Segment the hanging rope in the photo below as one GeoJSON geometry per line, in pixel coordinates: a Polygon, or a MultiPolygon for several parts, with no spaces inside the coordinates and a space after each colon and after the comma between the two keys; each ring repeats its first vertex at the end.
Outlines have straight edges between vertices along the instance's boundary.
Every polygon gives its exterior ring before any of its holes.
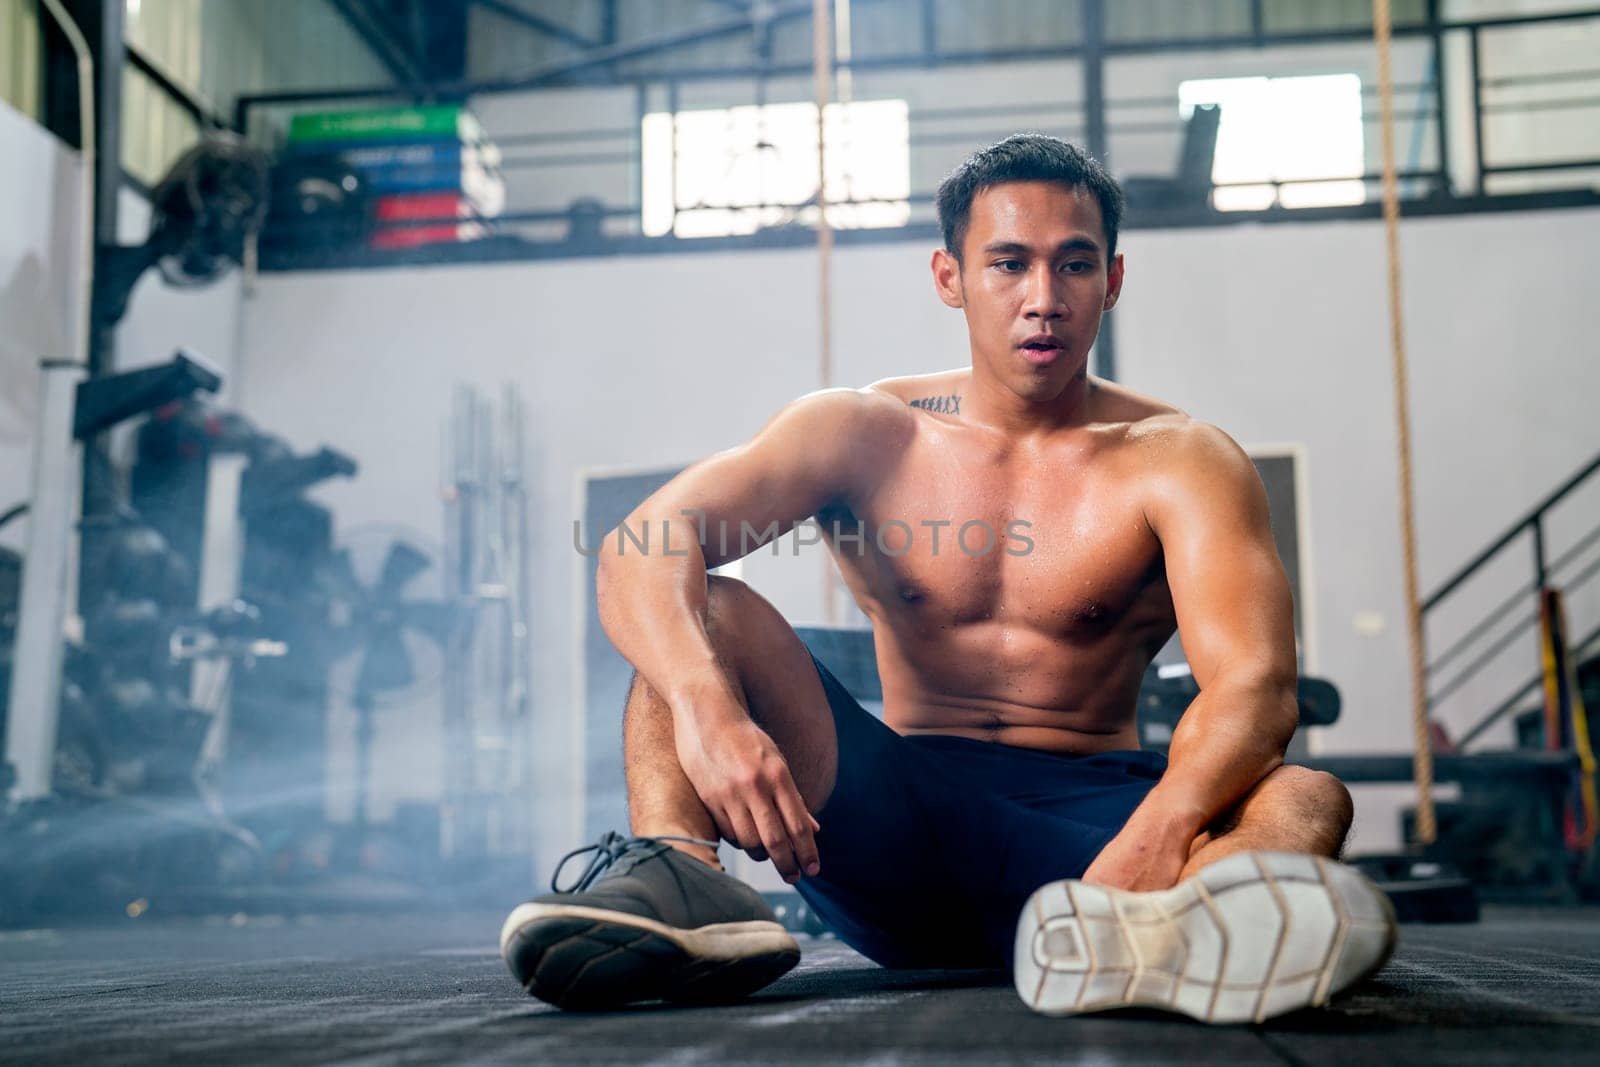
{"type": "MultiPolygon", "coordinates": [[[[831,336],[831,260],[833,245],[833,234],[826,208],[827,153],[825,116],[830,94],[833,46],[832,19],[832,0],[813,0],[813,70],[817,131],[817,158],[818,300],[818,388],[829,388],[832,383],[831,336]]],[[[831,627],[836,623],[836,567],[831,557],[822,553],[824,622],[831,627]]]]}
{"type": "Polygon", "coordinates": [[[1422,845],[1432,844],[1438,834],[1433,797],[1433,757],[1429,732],[1421,604],[1418,589],[1407,370],[1402,304],[1399,235],[1399,198],[1395,156],[1393,85],[1390,52],[1392,21],[1390,0],[1374,0],[1374,31],[1378,63],[1382,140],[1382,203],[1387,252],[1387,271],[1398,453],[1400,510],[1410,659],[1414,761],[1414,776],[1417,788],[1416,837],[1422,845]]]}
{"type": "Polygon", "coordinates": [[[819,299],[819,340],[818,363],[819,387],[824,388],[831,386],[831,257],[833,245],[833,233],[826,209],[827,148],[825,114],[830,97],[832,56],[831,0],[813,0],[813,61],[814,88],[817,119],[817,175],[819,299]]]}

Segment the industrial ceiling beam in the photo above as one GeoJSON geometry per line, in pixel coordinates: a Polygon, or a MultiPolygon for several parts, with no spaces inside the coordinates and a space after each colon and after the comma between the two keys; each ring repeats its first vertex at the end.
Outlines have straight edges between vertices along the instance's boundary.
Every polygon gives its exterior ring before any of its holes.
{"type": "MultiPolygon", "coordinates": [[[[752,14],[734,16],[614,46],[593,49],[586,54],[544,66],[524,75],[503,78],[441,81],[427,88],[441,97],[463,97],[477,93],[514,92],[572,83],[573,76],[587,71],[749,31],[757,25],[770,26],[791,20],[811,18],[814,0],[794,0],[779,4],[763,0],[752,14]]],[[[236,122],[243,123],[250,107],[310,100],[341,101],[382,98],[393,94],[388,87],[330,88],[244,94],[236,102],[236,122]]],[[[763,77],[800,72],[801,68],[794,69],[759,67],[717,71],[715,76],[763,77]]],[[[892,58],[870,62],[856,61],[854,66],[890,68],[907,63],[892,58]]],[[[852,0],[857,9],[881,0],[852,0]]],[[[1015,52],[996,53],[995,59],[1012,58],[1015,52]]],[[[666,71],[658,76],[671,79],[678,72],[666,71]]],[[[1059,52],[1051,50],[1040,55],[1056,56],[1059,52]]],[[[803,69],[810,71],[809,61],[803,69]]]]}
{"type": "Polygon", "coordinates": [[[567,27],[536,14],[506,0],[469,0],[474,4],[534,32],[582,49],[600,48],[605,42],[589,38],[567,27]]]}
{"type": "MultiPolygon", "coordinates": [[[[551,82],[580,71],[638,58],[684,46],[749,31],[757,18],[774,24],[796,18],[809,18],[813,9],[812,0],[799,0],[782,4],[762,4],[760,11],[753,9],[716,21],[669,32],[641,40],[594,50],[588,55],[540,69],[523,78],[507,81],[508,87],[523,86],[531,87],[551,82]]],[[[872,0],[856,0],[858,5],[872,0]]]]}
{"type": "Polygon", "coordinates": [[[331,0],[332,5],[339,15],[362,40],[395,81],[406,86],[414,92],[420,92],[430,80],[416,58],[390,33],[382,19],[374,17],[368,8],[355,0],[331,0]]]}

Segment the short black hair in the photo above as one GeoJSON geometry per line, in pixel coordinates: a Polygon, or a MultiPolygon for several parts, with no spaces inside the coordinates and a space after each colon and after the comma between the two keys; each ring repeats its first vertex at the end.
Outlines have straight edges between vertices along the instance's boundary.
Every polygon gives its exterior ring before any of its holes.
{"type": "Polygon", "coordinates": [[[973,199],[982,190],[1008,182],[1042,181],[1088,190],[1098,201],[1108,241],[1107,258],[1114,256],[1124,204],[1122,189],[1103,164],[1077,145],[1053,136],[1035,133],[1015,134],[976,152],[954,170],[937,188],[936,206],[946,250],[960,262],[973,199]]]}

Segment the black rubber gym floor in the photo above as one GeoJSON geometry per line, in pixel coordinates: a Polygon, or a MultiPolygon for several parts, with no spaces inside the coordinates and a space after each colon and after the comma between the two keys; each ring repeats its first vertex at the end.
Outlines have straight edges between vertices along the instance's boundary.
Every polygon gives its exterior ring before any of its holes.
{"type": "Polygon", "coordinates": [[[509,978],[494,948],[500,915],[384,916],[161,921],[148,917],[116,926],[0,932],[0,1062],[256,1064],[512,1063],[516,1064],[1043,1063],[1417,1064],[1600,1062],[1600,910],[1544,912],[1492,911],[1476,926],[1404,927],[1399,954],[1377,978],[1323,1009],[1297,1013],[1258,1027],[1213,1028],[1150,1012],[1051,1020],[1033,1015],[1016,998],[1004,973],[885,972],[830,939],[804,942],[806,956],[795,971],[745,1004],[709,1009],[651,1007],[611,1014],[563,1014],[525,997],[509,978]]]}

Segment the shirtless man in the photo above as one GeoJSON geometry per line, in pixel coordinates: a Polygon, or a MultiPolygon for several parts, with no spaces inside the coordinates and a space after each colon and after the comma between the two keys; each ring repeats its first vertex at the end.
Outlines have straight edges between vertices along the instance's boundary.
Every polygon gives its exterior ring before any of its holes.
{"type": "Polygon", "coordinates": [[[1291,595],[1270,535],[1265,495],[1249,459],[1228,436],[1169,405],[1087,374],[1088,352],[1125,279],[1116,245],[1122,193],[1100,164],[1066,141],[1025,134],[980,151],[942,183],[937,202],[945,243],[931,258],[936,293],[967,320],[971,367],[810,394],[787,406],[750,441],[691,466],[641,505],[603,544],[596,589],[605,632],[636,670],[624,726],[632,839],[608,834],[575,884],[516,908],[502,930],[502,953],[528,992],[564,1007],[608,1007],[656,997],[697,1002],[735,998],[774,980],[798,960],[798,948],[755,891],[722,872],[715,849],[721,839],[771,862],[845,942],[887,967],[1013,967],[1018,991],[1033,1009],[1058,1014],[1143,1003],[1218,1022],[1258,1019],[1322,1001],[1380,966],[1394,940],[1386,899],[1355,872],[1332,861],[1351,823],[1350,796],[1336,778],[1283,763],[1297,717],[1291,595]],[[873,630],[884,699],[882,722],[856,704],[767,601],[739,581],[706,573],[813,518],[873,630]],[[1134,709],[1143,671],[1176,627],[1201,691],[1176,728],[1168,758],[1139,750],[1134,709]]]}

